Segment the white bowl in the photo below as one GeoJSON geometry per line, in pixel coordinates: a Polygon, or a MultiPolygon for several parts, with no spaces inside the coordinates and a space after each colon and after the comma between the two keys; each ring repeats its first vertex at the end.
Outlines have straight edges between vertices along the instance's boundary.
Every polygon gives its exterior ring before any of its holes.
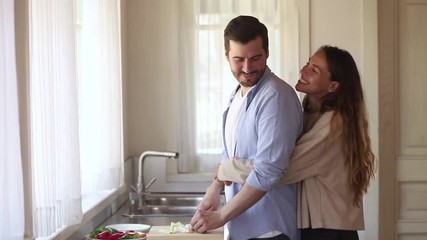
{"type": "Polygon", "coordinates": [[[139,232],[144,232],[149,230],[151,226],[150,225],[142,224],[112,224],[114,225],[109,225],[105,227],[110,227],[115,229],[119,231],[126,231],[131,230],[139,232]]]}

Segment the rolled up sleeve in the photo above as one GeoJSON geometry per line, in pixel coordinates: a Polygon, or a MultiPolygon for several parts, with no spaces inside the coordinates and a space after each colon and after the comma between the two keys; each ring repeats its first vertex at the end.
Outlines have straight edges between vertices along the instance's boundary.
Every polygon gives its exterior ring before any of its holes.
{"type": "Polygon", "coordinates": [[[255,157],[249,159],[253,159],[253,169],[245,182],[258,190],[267,191],[276,185],[283,176],[283,171],[287,166],[296,142],[302,130],[302,114],[300,105],[293,94],[289,92],[283,92],[273,91],[268,95],[263,97],[256,110],[255,120],[256,142],[251,146],[257,146],[255,157]]]}

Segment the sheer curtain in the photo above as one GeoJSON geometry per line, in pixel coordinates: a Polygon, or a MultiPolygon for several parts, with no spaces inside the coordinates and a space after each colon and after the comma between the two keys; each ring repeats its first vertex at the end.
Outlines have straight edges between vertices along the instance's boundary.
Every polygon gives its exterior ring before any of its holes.
{"type": "Polygon", "coordinates": [[[123,182],[122,166],[123,162],[122,129],[122,91],[120,41],[120,22],[119,7],[120,1],[112,0],[93,0],[89,1],[82,1],[81,22],[79,21],[78,53],[79,71],[79,93],[80,135],[81,164],[82,194],[92,194],[100,191],[118,188],[123,182]]]}
{"type": "Polygon", "coordinates": [[[78,109],[75,58],[75,39],[74,10],[72,1],[39,0],[41,1],[30,1],[30,69],[29,86],[31,161],[33,192],[33,211],[34,233],[37,237],[49,236],[58,229],[65,226],[78,223],[82,220],[80,174],[78,109]]]}
{"type": "Polygon", "coordinates": [[[21,159],[19,126],[17,84],[15,58],[14,19],[14,1],[6,0],[0,0],[0,100],[0,138],[0,192],[2,193],[0,199],[0,239],[4,239],[19,240],[24,238],[24,209],[23,180],[21,159]]]}
{"type": "Polygon", "coordinates": [[[179,68],[179,74],[177,79],[180,94],[171,95],[175,98],[172,100],[179,110],[179,118],[174,129],[178,129],[176,145],[180,152],[179,167],[179,172],[211,172],[221,158],[222,144],[222,114],[227,105],[230,94],[237,86],[237,82],[232,75],[224,54],[223,31],[227,23],[233,18],[239,15],[253,15],[266,25],[269,31],[269,44],[270,56],[267,63],[274,73],[293,84],[297,79],[298,67],[298,60],[291,56],[297,56],[298,46],[287,34],[293,33],[294,39],[298,39],[294,31],[298,31],[298,15],[292,1],[266,0],[188,0],[180,2],[178,9],[179,14],[170,14],[177,17],[178,31],[179,35],[177,56],[179,68]],[[293,20],[293,26],[290,27],[289,20],[293,20]],[[295,63],[290,68],[289,62],[295,63]]]}
{"type": "Polygon", "coordinates": [[[30,74],[29,83],[30,135],[33,193],[33,211],[34,233],[35,237],[46,237],[67,226],[80,223],[83,215],[82,201],[87,195],[100,193],[104,190],[111,190],[117,188],[123,183],[122,168],[123,161],[122,150],[122,116],[119,17],[119,2],[114,0],[72,1],[38,0],[30,2],[30,74]]]}

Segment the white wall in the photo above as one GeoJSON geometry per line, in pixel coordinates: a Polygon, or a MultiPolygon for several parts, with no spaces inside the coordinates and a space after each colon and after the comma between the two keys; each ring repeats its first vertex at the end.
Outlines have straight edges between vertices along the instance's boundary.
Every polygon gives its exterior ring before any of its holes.
{"type": "MultiPolygon", "coordinates": [[[[312,54],[319,47],[324,44],[333,45],[346,49],[352,54],[357,64],[362,77],[365,93],[365,97],[368,109],[370,127],[371,139],[374,152],[378,156],[378,81],[378,76],[377,15],[377,2],[370,0],[348,0],[344,1],[340,0],[310,0],[310,45],[312,54]]],[[[378,182],[374,181],[365,199],[365,219],[366,231],[361,233],[361,239],[366,239],[373,240],[378,239],[378,206],[379,202],[378,193],[378,182]]]]}
{"type": "Polygon", "coordinates": [[[310,0],[310,42],[311,52],[313,53],[322,45],[326,44],[335,46],[346,49],[352,54],[359,66],[361,65],[362,45],[363,34],[362,33],[362,0],[348,0],[344,1],[340,0],[325,0],[321,1],[317,0],[310,0]]]}
{"type": "MultiPolygon", "coordinates": [[[[127,3],[127,63],[128,63],[127,70],[128,75],[127,84],[127,116],[126,122],[127,126],[127,143],[126,147],[127,157],[134,156],[141,153],[144,150],[166,150],[167,139],[165,139],[165,120],[174,116],[168,113],[168,105],[164,98],[168,84],[168,79],[173,78],[173,71],[170,59],[163,57],[163,51],[172,51],[173,42],[166,38],[160,38],[159,31],[168,31],[170,27],[174,23],[161,25],[156,19],[167,19],[163,14],[162,8],[172,6],[175,4],[165,4],[165,0],[154,1],[140,0],[129,0],[127,3]],[[164,64],[165,71],[161,72],[154,72],[152,65],[164,64]],[[149,83],[154,81],[161,83],[154,85],[149,83]],[[157,42],[163,42],[159,48],[157,42]]],[[[171,36],[173,32],[171,29],[171,36]]]]}

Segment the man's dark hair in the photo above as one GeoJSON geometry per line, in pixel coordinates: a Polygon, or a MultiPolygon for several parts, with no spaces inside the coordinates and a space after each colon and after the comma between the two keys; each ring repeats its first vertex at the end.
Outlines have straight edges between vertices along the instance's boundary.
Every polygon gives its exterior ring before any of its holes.
{"type": "Polygon", "coordinates": [[[230,49],[230,40],[236,41],[245,44],[259,36],[262,38],[263,49],[268,53],[268,47],[269,43],[268,38],[268,31],[265,25],[256,18],[251,16],[245,16],[241,15],[231,20],[226,27],[224,31],[224,46],[227,53],[230,49]]]}

